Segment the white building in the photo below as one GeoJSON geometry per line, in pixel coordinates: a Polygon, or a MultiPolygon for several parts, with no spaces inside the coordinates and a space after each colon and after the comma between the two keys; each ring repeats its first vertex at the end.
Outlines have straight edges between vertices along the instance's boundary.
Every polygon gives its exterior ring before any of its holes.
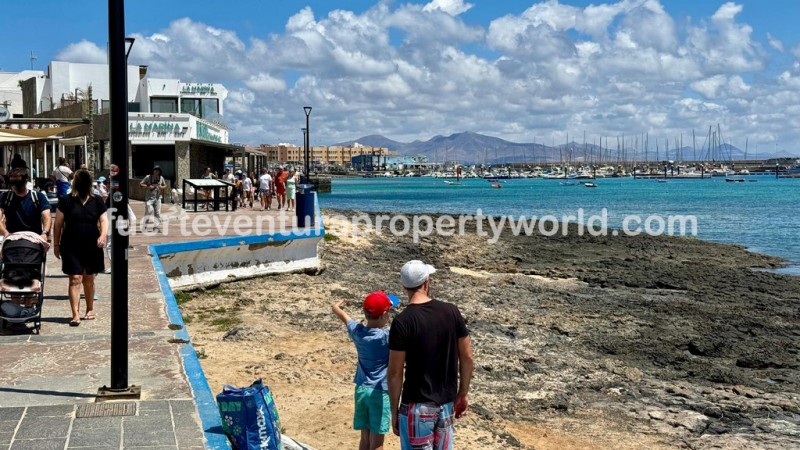
{"type": "MultiPolygon", "coordinates": [[[[129,137],[131,148],[131,177],[140,178],[148,174],[153,165],[160,165],[166,178],[177,184],[184,178],[197,178],[207,165],[221,173],[227,157],[244,157],[243,148],[229,145],[229,131],[223,119],[224,105],[228,92],[223,85],[216,83],[183,82],[176,79],[151,78],[147,75],[147,66],[128,66],[129,137]]],[[[0,88],[11,83],[15,89],[9,89],[9,109],[16,115],[47,117],[55,120],[86,116],[86,111],[79,106],[70,108],[91,95],[94,116],[92,134],[87,124],[38,144],[27,142],[23,145],[32,147],[28,153],[33,158],[32,167],[49,167],[56,156],[63,156],[76,165],[89,162],[98,174],[104,172],[111,163],[110,157],[108,119],[110,90],[107,64],[87,64],[53,61],[48,66],[47,72],[25,71],[18,74],[0,74],[0,88]],[[94,152],[87,151],[89,140],[93,140],[94,152]],[[70,116],[59,115],[69,111],[70,116]],[[19,80],[23,81],[21,90],[19,80]]],[[[0,90],[0,105],[4,102],[0,90]]]]}
{"type": "Polygon", "coordinates": [[[34,78],[37,84],[43,87],[45,77],[45,73],[41,71],[26,70],[21,72],[0,72],[0,105],[8,109],[12,117],[22,117],[23,113],[23,97],[20,82],[34,78]]]}

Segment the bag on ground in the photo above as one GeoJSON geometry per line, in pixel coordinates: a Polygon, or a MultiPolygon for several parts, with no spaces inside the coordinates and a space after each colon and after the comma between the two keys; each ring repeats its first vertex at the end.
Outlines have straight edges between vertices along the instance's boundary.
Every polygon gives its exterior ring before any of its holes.
{"type": "Polygon", "coordinates": [[[276,407],[268,387],[259,378],[249,387],[239,388],[225,384],[222,392],[217,395],[217,401],[222,421],[223,429],[238,450],[282,450],[280,424],[276,407]]]}

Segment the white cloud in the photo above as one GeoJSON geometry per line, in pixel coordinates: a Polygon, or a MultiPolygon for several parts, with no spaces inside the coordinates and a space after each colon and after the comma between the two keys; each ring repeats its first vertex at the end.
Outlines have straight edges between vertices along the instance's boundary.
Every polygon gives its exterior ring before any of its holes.
{"type": "Polygon", "coordinates": [[[55,59],[60,61],[64,61],[82,63],[103,64],[107,62],[107,51],[94,43],[86,40],[81,40],[80,42],[71,44],[56,54],[55,59]]]}
{"type": "MultiPolygon", "coordinates": [[[[602,135],[650,133],[662,139],[719,122],[727,136],[768,136],[800,140],[800,128],[791,126],[800,98],[800,63],[784,68],[792,55],[800,62],[800,45],[783,42],[743,21],[743,5],[725,2],[710,17],[672,17],[659,0],[620,0],[580,7],[551,0],[533,2],[525,11],[500,15],[485,23],[466,22],[462,15],[474,5],[463,0],[433,0],[426,4],[374,0],[376,5],[359,13],[338,8],[321,16],[308,6],[287,17],[284,28],[251,36],[184,17],[149,35],[137,34],[130,62],[150,65],[150,74],[200,82],[221,82],[230,89],[225,108],[233,141],[250,143],[301,142],[302,105],[314,105],[312,116],[313,143],[333,143],[376,133],[400,140],[423,139],[465,130],[481,131],[508,139],[529,142],[535,134],[539,142],[569,132],[602,135]],[[773,50],[792,52],[779,59],[773,50]]],[[[67,46],[58,56],[73,61],[105,62],[105,50],[94,43],[83,41],[67,46]]]]}
{"type": "Polygon", "coordinates": [[[459,15],[471,9],[474,5],[469,3],[466,3],[462,0],[434,0],[423,7],[423,11],[431,11],[440,10],[452,15],[459,15]]]}
{"type": "Polygon", "coordinates": [[[766,34],[768,41],[769,45],[774,49],[781,53],[785,52],[784,51],[784,47],[782,41],[774,37],[769,33],[766,34]]]}

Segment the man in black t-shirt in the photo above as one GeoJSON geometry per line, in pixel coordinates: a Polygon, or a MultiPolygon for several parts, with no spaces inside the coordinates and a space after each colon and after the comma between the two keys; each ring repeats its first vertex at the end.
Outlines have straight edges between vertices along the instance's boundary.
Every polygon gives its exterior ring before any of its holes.
{"type": "Polygon", "coordinates": [[[32,191],[27,188],[28,177],[28,171],[25,167],[12,169],[9,175],[9,181],[12,189],[0,195],[0,233],[4,237],[11,233],[26,231],[38,234],[43,240],[47,241],[50,233],[51,214],[49,201],[44,193],[32,191]]]}
{"type": "Polygon", "coordinates": [[[451,450],[453,443],[453,416],[460,418],[468,407],[467,397],[474,365],[469,335],[463,318],[455,305],[430,298],[430,275],[435,272],[435,268],[415,259],[406,263],[401,270],[401,282],[409,297],[409,304],[394,320],[391,326],[389,340],[390,357],[387,375],[394,433],[400,437],[402,450],[451,450]]]}

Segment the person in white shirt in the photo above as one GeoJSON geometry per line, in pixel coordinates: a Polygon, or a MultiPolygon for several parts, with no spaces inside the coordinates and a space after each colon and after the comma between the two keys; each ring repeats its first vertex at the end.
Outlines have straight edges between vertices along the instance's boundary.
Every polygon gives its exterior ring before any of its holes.
{"type": "Polygon", "coordinates": [[[262,168],[261,171],[262,174],[259,178],[259,191],[263,210],[270,210],[272,201],[273,182],[273,178],[268,172],[267,168],[262,168]]]}
{"type": "Polygon", "coordinates": [[[59,160],[59,165],[54,170],[51,175],[51,179],[55,182],[57,195],[59,197],[66,195],[70,187],[70,181],[73,176],[73,171],[67,166],[67,162],[65,158],[61,157],[59,160]]]}
{"type": "Polygon", "coordinates": [[[248,202],[251,209],[253,206],[253,194],[251,189],[252,187],[252,181],[247,174],[241,173],[242,189],[242,204],[243,208],[248,202]]]}

